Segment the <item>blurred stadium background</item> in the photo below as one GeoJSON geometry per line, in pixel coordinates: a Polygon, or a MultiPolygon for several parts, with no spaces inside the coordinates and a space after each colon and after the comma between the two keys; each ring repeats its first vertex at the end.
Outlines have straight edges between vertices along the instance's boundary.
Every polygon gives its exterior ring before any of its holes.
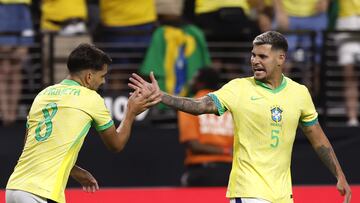
{"type": "MultiPolygon", "coordinates": [[[[180,178],[184,169],[184,148],[179,144],[176,113],[170,109],[163,111],[152,109],[139,116],[128,144],[123,152],[119,154],[112,154],[108,152],[95,132],[91,131],[88,135],[85,143],[79,155],[78,164],[93,173],[99,183],[101,190],[94,194],[87,194],[81,191],[78,184],[70,179],[68,184],[67,197],[69,203],[86,202],[90,203],[101,202],[127,202],[131,203],[144,202],[156,203],[169,202],[199,202],[213,203],[228,202],[225,197],[225,188],[185,188],[180,186],[180,178]]],[[[8,126],[0,126],[1,137],[0,148],[0,189],[0,203],[4,201],[4,190],[8,178],[11,173],[22,150],[26,116],[34,96],[44,87],[61,81],[66,75],[66,58],[69,52],[81,42],[92,42],[100,48],[111,48],[115,51],[109,53],[115,60],[123,62],[113,64],[108,79],[108,84],[103,87],[100,92],[105,98],[106,103],[117,124],[121,121],[127,101],[128,92],[127,81],[132,72],[138,72],[147,47],[145,43],[108,43],[93,41],[90,34],[81,34],[70,36],[65,36],[54,33],[39,33],[35,34],[35,43],[30,47],[25,66],[22,70],[23,84],[16,122],[8,126]],[[119,47],[127,51],[116,51],[119,47]]],[[[343,94],[344,83],[341,68],[338,64],[336,50],[338,45],[335,41],[336,31],[324,31],[323,59],[320,68],[320,78],[315,78],[313,71],[315,64],[315,51],[313,43],[305,54],[310,60],[304,60],[292,61],[295,66],[289,76],[299,82],[314,81],[307,86],[311,89],[315,81],[320,84],[320,92],[314,98],[320,121],[333,146],[349,182],[353,189],[353,202],[360,202],[360,163],[359,159],[360,151],[360,142],[359,127],[350,127],[346,125],[347,118],[343,94]]],[[[294,188],[294,198],[297,203],[326,203],[342,201],[336,190],[336,180],[319,160],[303,134],[299,131],[297,135],[293,150],[292,173],[294,188]]],[[[249,62],[251,42],[208,40],[208,46],[214,69],[219,69],[223,83],[234,78],[250,75],[249,62]]],[[[307,35],[314,39],[314,33],[310,31],[295,32],[296,35],[307,35]]],[[[3,36],[9,33],[0,33],[3,36]]],[[[357,70],[356,77],[360,75],[357,70]]]]}

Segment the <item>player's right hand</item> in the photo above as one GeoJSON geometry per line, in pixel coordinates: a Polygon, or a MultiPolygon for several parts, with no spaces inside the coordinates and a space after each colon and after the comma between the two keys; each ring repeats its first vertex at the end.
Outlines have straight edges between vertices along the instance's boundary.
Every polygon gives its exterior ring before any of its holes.
{"type": "Polygon", "coordinates": [[[351,189],[345,177],[339,177],[338,180],[337,185],[337,189],[343,197],[344,196],[345,196],[344,201],[344,203],[350,203],[352,194],[351,191],[351,189]]]}
{"type": "Polygon", "coordinates": [[[141,77],[135,73],[134,72],[130,78],[129,77],[130,83],[127,85],[131,88],[135,90],[138,89],[140,90],[140,93],[142,93],[145,91],[149,91],[157,97],[159,96],[161,98],[163,94],[159,87],[159,86],[153,72],[152,73],[151,71],[150,76],[151,83],[150,83],[146,81],[141,77]]]}
{"type": "Polygon", "coordinates": [[[129,98],[127,106],[127,111],[131,114],[135,115],[135,116],[141,113],[150,107],[155,105],[161,101],[161,97],[157,94],[153,93],[154,92],[147,89],[141,91],[139,88],[135,88],[137,89],[133,92],[132,92],[130,97],[129,98]]]}

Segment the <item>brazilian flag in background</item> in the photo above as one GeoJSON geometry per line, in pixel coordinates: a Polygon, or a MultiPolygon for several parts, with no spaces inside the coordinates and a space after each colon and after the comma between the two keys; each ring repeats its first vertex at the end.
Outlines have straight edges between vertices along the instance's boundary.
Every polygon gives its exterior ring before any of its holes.
{"type": "Polygon", "coordinates": [[[160,88],[164,91],[170,94],[183,96],[187,96],[188,91],[187,88],[187,82],[190,81],[198,69],[209,66],[211,62],[205,38],[203,33],[200,29],[193,25],[186,25],[182,27],[164,26],[159,27],[153,34],[151,42],[140,70],[141,75],[148,75],[152,70],[156,78],[157,78],[160,88]]]}

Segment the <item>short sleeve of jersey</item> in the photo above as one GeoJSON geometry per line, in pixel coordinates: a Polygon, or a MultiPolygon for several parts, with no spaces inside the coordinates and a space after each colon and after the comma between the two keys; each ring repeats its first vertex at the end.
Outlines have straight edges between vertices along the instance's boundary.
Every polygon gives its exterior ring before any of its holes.
{"type": "Polygon", "coordinates": [[[104,100],[100,95],[96,94],[93,98],[91,109],[90,108],[88,113],[89,113],[93,120],[93,124],[97,131],[103,131],[107,129],[113,125],[114,123],[108,110],[105,105],[105,101],[104,100]]]}
{"type": "Polygon", "coordinates": [[[300,122],[303,126],[311,126],[317,123],[318,119],[318,113],[317,113],[314,105],[310,94],[308,90],[305,86],[303,86],[302,97],[300,97],[304,100],[302,100],[302,104],[300,122]]]}
{"type": "Polygon", "coordinates": [[[215,103],[218,110],[218,115],[220,115],[224,114],[227,110],[231,111],[231,107],[235,106],[236,102],[238,99],[236,96],[235,91],[239,91],[239,87],[236,83],[236,80],[232,80],[223,86],[223,87],[216,91],[208,94],[213,100],[215,103]]]}
{"type": "Polygon", "coordinates": [[[184,143],[191,140],[197,140],[199,137],[199,125],[197,116],[194,116],[190,114],[182,112],[179,112],[178,115],[179,136],[179,141],[182,143],[184,143]]]}

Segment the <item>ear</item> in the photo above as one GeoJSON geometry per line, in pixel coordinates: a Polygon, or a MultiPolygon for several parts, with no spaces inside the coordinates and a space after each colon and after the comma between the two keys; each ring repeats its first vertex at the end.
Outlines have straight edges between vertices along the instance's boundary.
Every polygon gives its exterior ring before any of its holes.
{"type": "Polygon", "coordinates": [[[86,71],[84,74],[84,78],[85,86],[88,87],[90,86],[88,85],[90,85],[93,78],[93,76],[91,72],[92,71],[86,71]]]}
{"type": "Polygon", "coordinates": [[[285,52],[281,51],[278,53],[278,58],[277,62],[278,66],[282,66],[285,62],[286,58],[286,56],[285,52]]]}

